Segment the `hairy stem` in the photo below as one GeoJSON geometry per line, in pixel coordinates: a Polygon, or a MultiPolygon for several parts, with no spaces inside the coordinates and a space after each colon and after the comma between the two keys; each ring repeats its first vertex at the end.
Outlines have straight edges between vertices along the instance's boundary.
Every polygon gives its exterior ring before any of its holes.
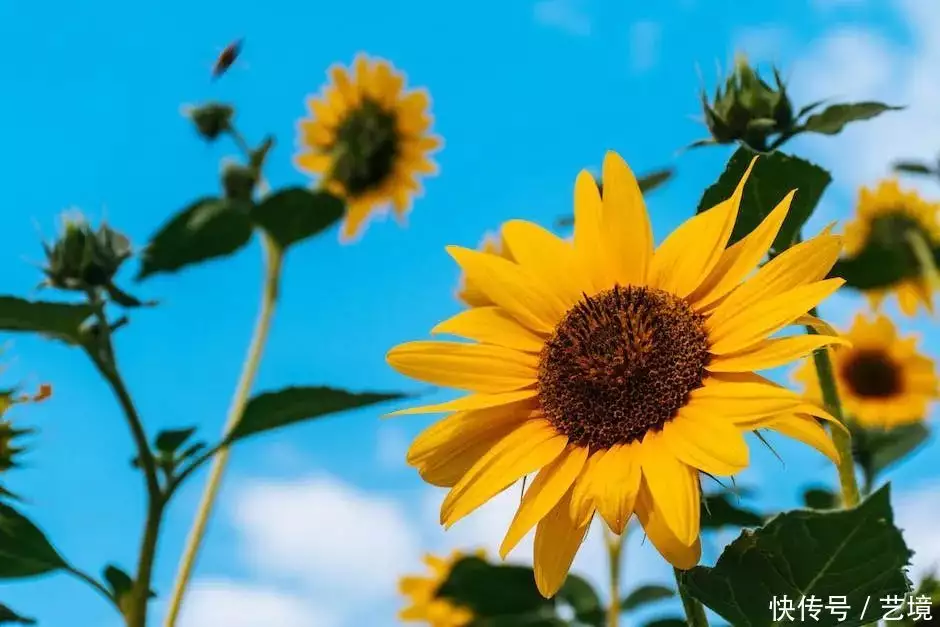
{"type": "MultiPolygon", "coordinates": [[[[268,336],[278,295],[283,257],[282,251],[269,237],[263,236],[263,245],[267,264],[260,310],[254,333],[230,409],[223,436],[223,443],[230,432],[240,421],[249,398],[268,336]]],[[[222,481],[229,457],[229,449],[223,445],[214,456],[210,475],[192,528],[190,533],[171,596],[167,615],[164,623],[165,627],[175,627],[206,530],[222,481]]]]}
{"type": "Polygon", "coordinates": [[[698,601],[689,595],[687,591],[682,584],[681,579],[681,571],[674,568],[674,573],[678,592],[681,599],[689,627],[708,627],[709,623],[703,605],[698,601]]]}

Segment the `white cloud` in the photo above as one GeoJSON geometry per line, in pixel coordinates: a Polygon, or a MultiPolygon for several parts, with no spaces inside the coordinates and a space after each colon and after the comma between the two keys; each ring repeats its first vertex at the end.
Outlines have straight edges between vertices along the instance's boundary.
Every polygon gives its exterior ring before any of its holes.
{"type": "Polygon", "coordinates": [[[650,70],[656,66],[659,60],[662,29],[660,24],[650,21],[638,21],[631,25],[629,37],[630,55],[631,66],[634,72],[641,73],[650,70]]]}
{"type": "Polygon", "coordinates": [[[225,627],[267,627],[274,625],[281,627],[334,627],[339,625],[335,617],[313,606],[302,597],[260,586],[221,580],[201,580],[194,584],[188,598],[180,619],[181,627],[205,627],[211,625],[221,625],[225,627]]]}
{"type": "Polygon", "coordinates": [[[587,36],[591,34],[592,28],[592,19],[583,6],[583,0],[541,0],[534,5],[534,17],[539,23],[560,29],[577,36],[587,36]]]}
{"type": "Polygon", "coordinates": [[[266,572],[313,584],[320,591],[366,599],[393,597],[401,568],[418,561],[419,539],[402,503],[391,498],[367,493],[327,475],[282,482],[254,482],[243,487],[237,496],[234,512],[235,523],[243,537],[244,548],[251,563],[266,572]]]}
{"type": "Polygon", "coordinates": [[[895,506],[896,524],[902,531],[908,545],[915,553],[913,558],[912,577],[916,582],[926,574],[936,573],[940,567],[940,530],[936,523],[940,515],[940,482],[909,492],[900,494],[896,500],[895,506]]]}

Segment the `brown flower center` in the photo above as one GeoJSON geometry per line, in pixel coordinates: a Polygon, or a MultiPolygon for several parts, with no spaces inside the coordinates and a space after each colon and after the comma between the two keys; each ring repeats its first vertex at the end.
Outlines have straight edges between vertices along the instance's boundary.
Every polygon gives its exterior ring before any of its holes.
{"type": "Polygon", "coordinates": [[[381,186],[393,172],[396,160],[401,149],[396,115],[370,99],[364,99],[359,106],[349,112],[347,116],[339,125],[333,150],[333,165],[330,175],[332,179],[340,182],[349,195],[358,196],[381,186]]]}
{"type": "Polygon", "coordinates": [[[842,377],[856,396],[880,399],[890,398],[900,393],[902,389],[902,380],[900,370],[896,362],[883,351],[875,349],[860,349],[852,352],[843,364],[841,370],[842,377]]]}
{"type": "Polygon", "coordinates": [[[689,391],[701,387],[709,357],[709,345],[703,317],[693,311],[685,301],[664,291],[643,287],[615,287],[591,297],[587,297],[570,310],[556,328],[541,353],[538,378],[539,398],[545,416],[575,444],[602,449],[639,440],[649,431],[661,429],[687,401],[689,391]]]}

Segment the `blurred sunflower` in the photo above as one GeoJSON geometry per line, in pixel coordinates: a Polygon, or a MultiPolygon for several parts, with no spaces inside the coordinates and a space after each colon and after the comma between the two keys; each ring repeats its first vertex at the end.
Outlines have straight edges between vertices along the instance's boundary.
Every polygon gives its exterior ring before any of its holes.
{"type": "MultiPolygon", "coordinates": [[[[463,552],[455,551],[447,558],[427,554],[423,560],[430,570],[430,575],[413,575],[402,577],[399,583],[400,593],[406,597],[409,605],[399,613],[399,618],[405,622],[422,622],[432,627],[462,627],[472,622],[474,617],[471,611],[466,608],[457,606],[446,599],[437,597],[437,591],[447,579],[454,564],[467,556],[463,552]]],[[[482,551],[477,551],[477,557],[484,557],[482,551]]]]}
{"type": "MultiPolygon", "coordinates": [[[[855,218],[845,226],[845,253],[849,258],[858,255],[871,243],[891,248],[910,245],[903,239],[907,231],[916,231],[932,246],[940,245],[940,203],[928,203],[917,192],[902,190],[897,181],[890,179],[881,182],[873,189],[863,187],[860,191],[855,218]]],[[[928,312],[933,312],[933,297],[929,282],[921,276],[903,280],[887,288],[865,291],[873,308],[878,309],[887,296],[894,294],[903,313],[909,316],[915,315],[922,304],[928,312]]]]}
{"type": "MultiPolygon", "coordinates": [[[[845,337],[852,345],[830,350],[838,389],[846,414],[865,427],[888,428],[922,420],[926,417],[928,405],[938,397],[938,380],[933,361],[918,352],[915,337],[901,338],[891,320],[882,314],[870,318],[858,314],[845,337]]],[[[808,360],[796,372],[796,378],[804,384],[808,398],[820,403],[822,398],[816,371],[808,360]]]]}
{"type": "Polygon", "coordinates": [[[407,457],[427,482],[451,488],[442,505],[441,520],[447,528],[523,477],[539,471],[523,498],[500,549],[503,557],[535,526],[535,583],[547,597],[559,590],[596,511],[618,535],[635,513],[658,552],[679,569],[689,569],[700,560],[700,472],[721,476],[736,474],[750,464],[745,432],[770,428],[811,445],[835,461],[839,453],[816,418],[832,420],[822,409],[752,371],[782,365],[842,339],[830,334],[768,339],[773,333],[795,323],[825,326],[805,313],[843,285],[842,279],[824,279],[839,255],[842,237],[824,234],[795,246],[754,272],[771,245],[790,207],[792,191],[749,236],[727,248],[743,191],[743,179],[731,199],[690,219],[654,250],[650,223],[636,178],[619,155],[608,153],[603,163],[603,199],[591,174],[583,171],[576,180],[574,239],[570,244],[531,222],[509,221],[501,233],[513,259],[457,247],[447,248],[470,280],[494,305],[470,308],[432,329],[476,342],[417,341],[392,348],[386,359],[398,371],[416,379],[471,392],[458,400],[395,413],[451,413],[418,436],[407,457]]]}
{"type": "Polygon", "coordinates": [[[373,212],[385,214],[390,204],[398,221],[402,223],[410,207],[412,197],[422,193],[419,177],[436,173],[437,167],[429,155],[442,145],[440,138],[428,133],[433,120],[429,111],[431,98],[425,89],[405,91],[405,77],[386,61],[359,54],[350,69],[335,65],[330,72],[332,81],[319,96],[307,99],[311,117],[299,121],[301,153],[294,159],[298,169],[321,178],[327,190],[347,200],[347,214],[340,234],[344,242],[356,238],[373,212]]]}
{"type": "MultiPolygon", "coordinates": [[[[18,466],[15,457],[25,449],[21,446],[17,446],[15,440],[19,437],[31,433],[32,429],[17,428],[4,416],[9,409],[17,404],[28,402],[40,402],[52,396],[51,386],[43,384],[35,395],[31,396],[18,394],[11,390],[0,391],[0,474],[18,466]]],[[[0,498],[12,496],[0,483],[0,498]]]]}

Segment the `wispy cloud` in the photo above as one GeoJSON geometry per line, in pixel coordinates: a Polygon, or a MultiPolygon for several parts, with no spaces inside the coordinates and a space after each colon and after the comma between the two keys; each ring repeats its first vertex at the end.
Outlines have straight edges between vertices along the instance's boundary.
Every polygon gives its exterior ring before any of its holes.
{"type": "Polygon", "coordinates": [[[577,36],[587,36],[591,34],[592,28],[592,20],[584,5],[584,0],[541,0],[534,5],[534,16],[537,22],[552,27],[557,28],[577,36]]]}
{"type": "Polygon", "coordinates": [[[629,37],[630,59],[632,70],[637,73],[642,73],[652,69],[659,63],[661,45],[662,29],[661,24],[651,21],[638,21],[631,25],[629,37]]]}

